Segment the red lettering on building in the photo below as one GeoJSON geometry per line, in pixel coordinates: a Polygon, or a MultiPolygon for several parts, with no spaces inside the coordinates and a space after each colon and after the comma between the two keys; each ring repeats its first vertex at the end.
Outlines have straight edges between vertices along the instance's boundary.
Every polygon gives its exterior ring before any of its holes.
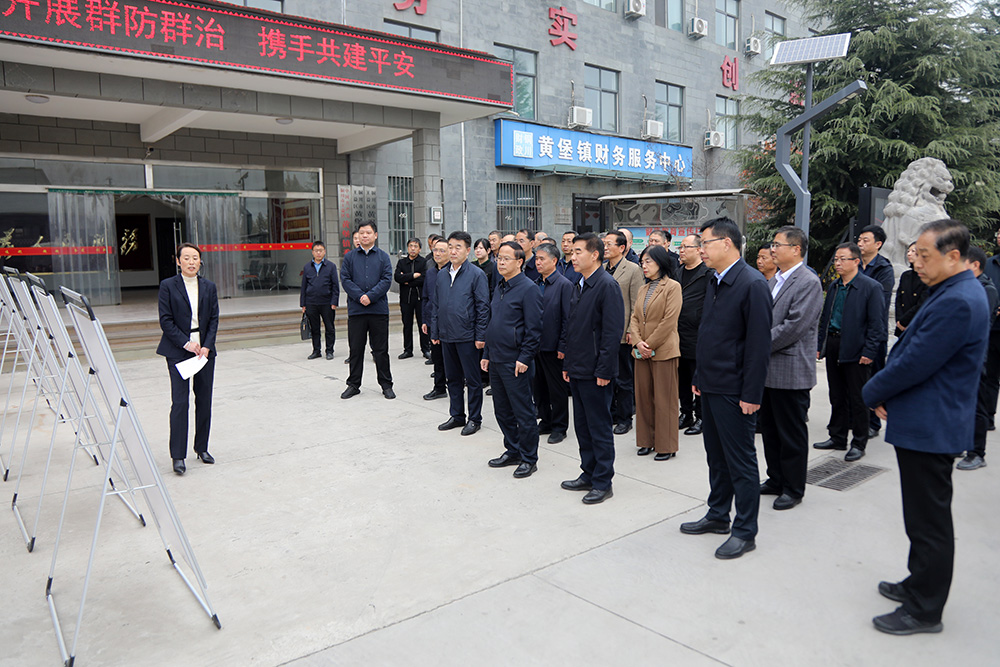
{"type": "Polygon", "coordinates": [[[323,37],[320,40],[316,54],[322,56],[317,60],[317,64],[321,64],[329,60],[333,64],[338,67],[342,66],[340,56],[337,52],[340,47],[333,39],[323,37]]]}
{"type": "Polygon", "coordinates": [[[384,66],[389,66],[390,64],[388,59],[389,51],[382,49],[373,47],[368,50],[372,57],[368,61],[377,66],[377,73],[381,74],[384,66]]]}
{"type": "Polygon", "coordinates": [[[738,58],[731,58],[726,56],[721,67],[723,75],[723,86],[738,92],[739,80],[739,73],[738,58]]]}
{"type": "Polygon", "coordinates": [[[81,15],[78,9],[78,0],[49,0],[48,6],[48,10],[45,22],[48,23],[54,17],[57,26],[67,23],[77,28],[83,27],[77,21],[81,15]]]}
{"type": "Polygon", "coordinates": [[[156,32],[156,26],[157,14],[149,11],[147,6],[143,6],[141,10],[135,6],[125,5],[125,21],[126,35],[137,38],[154,39],[156,32]]]}
{"type": "Polygon", "coordinates": [[[406,11],[412,7],[418,16],[426,14],[427,8],[427,0],[401,0],[403,1],[393,3],[393,7],[398,11],[406,11]]]}
{"type": "Polygon", "coordinates": [[[568,12],[565,7],[548,8],[549,17],[552,21],[552,25],[547,32],[555,38],[549,40],[554,47],[564,43],[572,50],[576,50],[576,44],[577,34],[570,32],[570,26],[577,26],[577,15],[568,12]]]}
{"type": "Polygon", "coordinates": [[[25,19],[29,22],[31,19],[30,11],[32,6],[38,7],[40,3],[36,0],[10,0],[10,6],[3,12],[3,16],[9,16],[15,12],[18,5],[22,5],[24,9],[25,19]]]}
{"type": "Polygon", "coordinates": [[[405,53],[405,51],[401,51],[400,53],[394,55],[394,60],[397,70],[394,75],[397,76],[409,76],[410,78],[414,78],[412,71],[414,64],[413,57],[405,53]]]}
{"type": "Polygon", "coordinates": [[[182,44],[186,45],[188,40],[192,37],[190,14],[185,14],[169,11],[162,11],[160,21],[161,27],[160,31],[165,43],[180,41],[182,44]]]}
{"type": "Polygon", "coordinates": [[[104,0],[87,0],[86,7],[86,20],[90,27],[90,31],[106,31],[112,34],[116,34],[116,28],[122,27],[118,2],[108,2],[104,0]]]}
{"type": "Polygon", "coordinates": [[[316,52],[312,49],[311,36],[298,34],[291,34],[288,39],[289,43],[288,50],[298,54],[297,61],[301,62],[305,59],[305,54],[312,54],[316,52]]]}
{"type": "Polygon", "coordinates": [[[215,21],[214,17],[210,17],[206,23],[201,16],[197,16],[195,27],[199,32],[198,38],[196,42],[196,46],[203,46],[207,49],[216,48],[220,50],[225,50],[224,43],[224,39],[225,31],[221,25],[215,21]]]}
{"type": "Polygon", "coordinates": [[[260,38],[259,45],[261,50],[259,55],[263,57],[272,57],[276,56],[280,59],[286,58],[286,42],[284,33],[277,29],[262,26],[258,35],[260,38]]]}
{"type": "Polygon", "coordinates": [[[343,46],[343,67],[348,68],[352,68],[361,71],[367,71],[366,52],[366,48],[362,45],[358,43],[351,43],[343,46]]]}

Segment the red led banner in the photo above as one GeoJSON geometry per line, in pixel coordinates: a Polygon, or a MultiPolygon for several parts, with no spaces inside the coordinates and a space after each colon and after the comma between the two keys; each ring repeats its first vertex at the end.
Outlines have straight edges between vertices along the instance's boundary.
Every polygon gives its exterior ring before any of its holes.
{"type": "Polygon", "coordinates": [[[40,256],[63,255],[80,255],[109,254],[113,252],[113,248],[106,246],[94,246],[72,247],[4,247],[0,248],[0,256],[40,256]]]}
{"type": "Polygon", "coordinates": [[[0,38],[146,58],[218,67],[458,98],[508,107],[513,105],[512,66],[487,54],[289,16],[213,2],[153,0],[0,0],[0,38]]]}
{"type": "Polygon", "coordinates": [[[308,242],[302,243],[270,243],[248,244],[209,244],[200,246],[201,250],[205,252],[231,252],[254,251],[287,250],[310,250],[312,247],[312,243],[308,242]]]}

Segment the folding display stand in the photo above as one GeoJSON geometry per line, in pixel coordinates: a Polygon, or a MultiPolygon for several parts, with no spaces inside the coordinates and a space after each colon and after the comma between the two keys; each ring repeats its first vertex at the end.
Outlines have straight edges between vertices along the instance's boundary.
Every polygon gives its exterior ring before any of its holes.
{"type": "MultiPolygon", "coordinates": [[[[155,463],[145,436],[118,369],[102,326],[95,316],[86,297],[65,288],[60,289],[90,367],[83,399],[84,406],[96,389],[104,399],[104,406],[114,418],[108,460],[108,472],[119,445],[124,448],[138,480],[137,490],[142,492],[167,553],[171,565],[218,629],[222,626],[206,595],[207,585],[155,463]],[[185,562],[193,575],[194,583],[185,573],[174,553],[185,562]]],[[[67,649],[53,594],[53,584],[60,540],[64,523],[76,457],[71,460],[65,495],[53,550],[52,564],[46,586],[46,595],[61,655],[66,665],[73,666],[90,581],[108,486],[102,484],[98,512],[83,583],[82,594],[71,646],[67,649]]],[[[83,427],[82,423],[78,427],[75,447],[79,447],[83,427]]]]}

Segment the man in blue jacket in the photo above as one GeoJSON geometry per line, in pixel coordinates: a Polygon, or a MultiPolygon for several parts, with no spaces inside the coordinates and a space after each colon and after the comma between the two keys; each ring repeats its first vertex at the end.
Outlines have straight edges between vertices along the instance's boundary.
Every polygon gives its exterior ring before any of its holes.
{"type": "Polygon", "coordinates": [[[433,305],[429,317],[429,333],[432,343],[441,343],[450,402],[450,418],[437,428],[444,431],[462,426],[461,435],[472,435],[481,428],[483,395],[479,350],[484,349],[486,329],[489,321],[488,286],[486,274],[467,261],[473,240],[467,232],[455,231],[448,236],[450,265],[438,271],[434,285],[433,305]],[[468,420],[464,409],[463,388],[468,388],[468,420]]]}
{"type": "MultiPolygon", "coordinates": [[[[995,430],[994,422],[998,399],[1000,395],[1000,317],[994,317],[994,322],[991,328],[984,376],[987,392],[984,399],[988,414],[988,430],[995,430]]],[[[984,272],[1000,290],[1000,251],[989,258],[983,268],[984,272]]],[[[1000,247],[1000,229],[996,235],[996,243],[1000,247]]]]}
{"type": "Polygon", "coordinates": [[[322,241],[315,241],[312,247],[313,260],[303,267],[300,294],[300,307],[308,319],[312,336],[312,352],[307,359],[315,359],[321,357],[320,344],[320,322],[321,318],[325,328],[326,360],[334,359],[334,347],[336,336],[334,325],[334,320],[339,298],[339,289],[336,264],[326,259],[326,247],[322,241]]]}
{"type": "Polygon", "coordinates": [[[589,491],[582,500],[586,504],[600,503],[612,496],[613,465],[615,456],[613,426],[611,415],[612,383],[618,372],[618,346],[625,323],[622,295],[617,282],[602,266],[605,245],[595,234],[587,233],[573,238],[573,265],[580,278],[574,289],[567,325],[565,358],[563,362],[563,379],[570,383],[574,412],[574,427],[580,450],[582,474],[577,479],[561,482],[564,489],[589,491]]]}
{"type": "MultiPolygon", "coordinates": [[[[432,246],[431,261],[427,262],[427,271],[421,296],[424,320],[421,329],[430,343],[429,330],[429,322],[434,303],[435,288],[437,277],[449,265],[448,248],[447,240],[438,235],[432,235],[432,246]]],[[[445,368],[443,355],[440,342],[430,344],[430,358],[427,364],[432,364],[434,369],[432,375],[434,382],[432,390],[423,396],[424,400],[433,400],[447,396],[445,368]]]]}
{"type": "Polygon", "coordinates": [[[536,471],[539,432],[535,417],[535,405],[532,399],[531,373],[541,334],[542,320],[542,297],[537,287],[521,271],[525,256],[522,248],[516,243],[505,243],[500,246],[497,255],[497,267],[502,278],[494,291],[481,368],[489,373],[496,418],[504,437],[505,452],[499,457],[489,460],[488,465],[495,468],[518,465],[512,476],[518,478],[528,477],[536,471]]]}
{"type": "Polygon", "coordinates": [[[733,559],[755,549],[760,486],[755,444],[756,415],[762,402],[771,346],[772,305],[769,290],[762,274],[751,269],[741,258],[742,235],[735,222],[727,218],[716,218],[701,227],[701,254],[705,263],[714,273],[707,288],[696,350],[696,368],[692,391],[702,397],[703,437],[709,468],[710,490],[707,515],[698,521],[682,523],[679,530],[686,534],[730,534],[730,511],[735,497],[736,516],[732,523],[731,536],[714,553],[718,559],[733,559]]]}
{"type": "Polygon", "coordinates": [[[817,359],[826,356],[826,369],[831,407],[831,417],[828,427],[830,439],[812,446],[821,450],[846,450],[848,430],[854,434],[845,461],[856,461],[864,456],[869,435],[869,412],[862,398],[862,387],[870,376],[872,365],[888,336],[885,320],[882,285],[860,272],[861,253],[857,245],[852,243],[842,243],[835,249],[834,266],[841,276],[828,287],[820,322],[818,337],[817,359]]]}
{"type": "MultiPolygon", "coordinates": [[[[860,269],[862,274],[873,279],[882,286],[884,303],[884,326],[888,331],[888,314],[893,291],[895,286],[895,277],[891,262],[879,253],[888,236],[880,225],[868,225],[861,230],[858,239],[858,246],[861,252],[861,264],[860,269]]],[[[882,342],[871,365],[870,372],[874,374],[884,367],[886,356],[887,342],[882,342]]],[[[869,412],[869,438],[876,437],[881,429],[881,422],[873,412],[869,412]]]]}
{"type": "Polygon", "coordinates": [[[378,236],[376,223],[371,222],[361,223],[357,231],[360,246],[343,257],[341,272],[341,281],[348,296],[348,334],[350,370],[346,388],[340,398],[348,399],[360,393],[363,369],[366,337],[370,343],[375,362],[378,382],[386,399],[394,399],[393,383],[389,365],[388,346],[388,305],[387,294],[392,282],[392,265],[388,254],[375,245],[378,236]]]}
{"type": "Polygon", "coordinates": [[[945,219],[925,224],[917,240],[914,267],[930,294],[889,355],[885,369],[874,376],[864,387],[864,401],[887,422],[885,440],[895,447],[899,469],[905,530],[911,544],[908,561],[909,577],[899,583],[879,582],[878,589],[882,595],[901,604],[894,612],[873,618],[877,630],[898,635],[942,631],[941,616],[949,593],[954,563],[954,533],[951,511],[953,462],[972,438],[978,380],[986,350],[989,328],[989,311],[986,294],[964,262],[970,246],[969,229],[955,220],[945,219]]]}
{"type": "Polygon", "coordinates": [[[562,377],[563,361],[565,356],[567,325],[574,287],[558,270],[559,253],[554,244],[541,244],[536,251],[536,267],[540,274],[537,284],[542,296],[542,330],[534,377],[534,390],[539,422],[539,435],[548,434],[548,444],[557,444],[566,438],[569,422],[569,387],[562,377]]]}

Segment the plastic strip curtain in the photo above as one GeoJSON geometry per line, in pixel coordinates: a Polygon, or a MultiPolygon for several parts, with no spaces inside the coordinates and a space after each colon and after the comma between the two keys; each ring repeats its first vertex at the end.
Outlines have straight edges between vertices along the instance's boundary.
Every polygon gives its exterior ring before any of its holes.
{"type": "Polygon", "coordinates": [[[121,293],[118,264],[113,194],[107,192],[55,191],[48,192],[50,231],[55,246],[80,249],[80,252],[52,255],[53,276],[50,285],[62,285],[88,296],[93,305],[110,305],[121,303],[121,293]]]}
{"type": "Polygon", "coordinates": [[[215,283],[220,297],[232,297],[237,295],[238,282],[241,260],[240,253],[232,250],[212,250],[211,246],[220,245],[232,246],[241,242],[241,236],[239,232],[239,198],[234,195],[186,195],[185,200],[186,214],[189,238],[203,250],[201,275],[215,283]]]}

